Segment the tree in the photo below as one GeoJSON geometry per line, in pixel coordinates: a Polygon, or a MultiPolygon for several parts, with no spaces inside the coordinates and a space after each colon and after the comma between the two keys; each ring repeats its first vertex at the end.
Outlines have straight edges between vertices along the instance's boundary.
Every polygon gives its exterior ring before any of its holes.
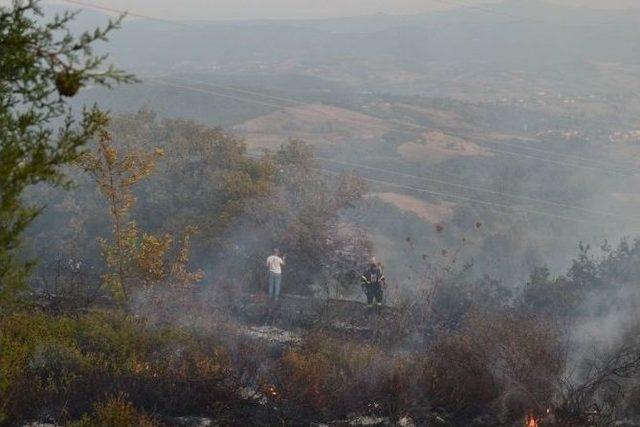
{"type": "Polygon", "coordinates": [[[590,289],[598,287],[601,283],[598,272],[598,267],[595,260],[589,254],[591,247],[580,242],[578,248],[579,250],[578,257],[572,261],[572,265],[568,271],[567,276],[578,289],[590,289]]]}
{"type": "MultiPolygon", "coordinates": [[[[248,217],[247,226],[254,238],[247,247],[247,252],[258,250],[263,254],[276,247],[287,254],[287,287],[290,292],[309,293],[314,289],[328,291],[327,286],[333,290],[340,290],[341,281],[347,281],[350,286],[360,274],[354,277],[354,272],[359,270],[371,251],[369,242],[354,225],[348,225],[341,214],[358,203],[366,192],[366,184],[356,176],[348,174],[338,174],[334,176],[326,176],[319,172],[314,160],[312,147],[302,141],[293,139],[282,145],[278,151],[267,155],[267,160],[271,161],[277,171],[276,177],[277,191],[249,206],[246,211],[248,217]]],[[[262,256],[256,253],[247,257],[259,260],[262,272],[262,256]]]]}
{"type": "Polygon", "coordinates": [[[15,300],[18,290],[22,288],[33,262],[21,260],[18,251],[22,233],[40,212],[40,208],[26,203],[23,198],[26,189],[40,182],[58,186],[70,185],[61,168],[75,160],[86,143],[98,129],[102,116],[96,107],[84,110],[80,119],[74,119],[67,98],[72,97],[86,84],[95,84],[109,87],[115,83],[133,82],[134,77],[111,66],[105,67],[106,55],[96,56],[91,47],[98,41],[106,41],[106,36],[119,25],[122,18],[108,22],[106,26],[76,37],[69,32],[68,25],[78,13],[66,12],[45,23],[41,19],[43,15],[37,0],[14,0],[9,7],[0,6],[0,302],[15,300]]]}
{"type": "Polygon", "coordinates": [[[275,166],[267,159],[259,159],[247,154],[247,144],[240,138],[219,128],[209,128],[189,120],[173,119],[158,119],[155,113],[147,109],[142,109],[135,114],[119,115],[114,117],[109,127],[115,144],[122,149],[140,148],[151,151],[158,147],[162,148],[166,154],[155,169],[153,179],[145,180],[134,191],[139,197],[133,214],[141,226],[148,230],[178,233],[188,225],[196,226],[199,230],[198,239],[193,242],[193,260],[198,264],[210,264],[212,254],[217,253],[224,244],[228,229],[242,216],[244,208],[251,200],[265,195],[275,189],[275,166]]]}
{"type": "Polygon", "coordinates": [[[126,309],[131,297],[132,290],[138,288],[147,288],[160,284],[165,284],[173,288],[185,288],[203,278],[202,271],[188,272],[190,238],[197,230],[193,227],[186,227],[182,238],[174,249],[174,237],[168,233],[157,235],[141,232],[136,222],[130,219],[130,214],[136,200],[133,191],[134,186],[153,172],[157,159],[165,154],[158,148],[148,152],[132,149],[122,153],[113,143],[111,134],[106,130],[107,120],[103,120],[99,132],[99,141],[96,151],[83,153],[79,160],[80,165],[93,176],[101,193],[107,202],[108,208],[113,224],[113,239],[109,241],[105,239],[99,239],[105,260],[110,271],[103,276],[104,282],[122,307],[126,309]],[[171,253],[175,253],[175,257],[170,259],[171,253]]]}

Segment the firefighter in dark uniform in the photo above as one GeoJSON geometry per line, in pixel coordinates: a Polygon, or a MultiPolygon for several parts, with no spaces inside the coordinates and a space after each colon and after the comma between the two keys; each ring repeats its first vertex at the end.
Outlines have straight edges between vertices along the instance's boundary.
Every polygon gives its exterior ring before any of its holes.
{"type": "Polygon", "coordinates": [[[367,269],[361,277],[362,281],[362,286],[367,298],[367,304],[369,308],[373,308],[374,302],[378,306],[382,306],[383,292],[384,283],[385,279],[383,274],[381,265],[372,260],[367,269]]]}

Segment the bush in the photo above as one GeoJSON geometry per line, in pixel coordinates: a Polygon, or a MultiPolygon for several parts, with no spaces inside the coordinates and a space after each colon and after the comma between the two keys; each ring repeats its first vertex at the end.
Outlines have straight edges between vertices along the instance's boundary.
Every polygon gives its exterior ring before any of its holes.
{"type": "Polygon", "coordinates": [[[433,404],[463,419],[469,419],[487,413],[489,408],[501,418],[501,422],[508,423],[520,418],[530,411],[540,412],[550,407],[557,393],[565,367],[566,357],[558,328],[549,321],[508,308],[492,312],[477,312],[472,310],[466,317],[462,327],[454,332],[446,331],[435,338],[425,359],[424,369],[425,381],[429,386],[428,393],[433,404]]]}
{"type": "Polygon", "coordinates": [[[393,357],[380,348],[367,343],[351,342],[343,342],[320,333],[315,333],[307,338],[301,348],[288,350],[283,356],[276,371],[277,381],[283,398],[296,406],[316,415],[345,416],[351,412],[359,413],[374,410],[393,416],[405,414],[410,400],[408,396],[414,390],[415,370],[418,365],[407,360],[393,357]]]}
{"type": "Polygon", "coordinates": [[[146,427],[155,427],[161,425],[158,421],[135,408],[123,395],[117,395],[104,402],[96,404],[93,415],[85,415],[79,420],[68,424],[68,427],[123,427],[127,426],[146,427]]]}
{"type": "Polygon", "coordinates": [[[56,342],[45,342],[36,346],[28,362],[27,371],[31,374],[40,387],[53,391],[66,389],[79,379],[79,375],[88,369],[87,363],[88,361],[81,353],[76,346],[71,346],[56,342]]]}
{"type": "Polygon", "coordinates": [[[4,422],[18,422],[28,416],[34,417],[33,408],[45,408],[49,414],[60,414],[63,408],[69,416],[76,417],[91,410],[91,404],[115,393],[125,393],[136,407],[157,410],[167,414],[208,410],[217,399],[224,401],[232,397],[224,385],[234,376],[229,357],[213,337],[198,337],[176,328],[158,328],[110,313],[92,313],[75,318],[67,316],[53,316],[40,313],[19,312],[0,318],[1,341],[0,354],[0,411],[4,422]]]}

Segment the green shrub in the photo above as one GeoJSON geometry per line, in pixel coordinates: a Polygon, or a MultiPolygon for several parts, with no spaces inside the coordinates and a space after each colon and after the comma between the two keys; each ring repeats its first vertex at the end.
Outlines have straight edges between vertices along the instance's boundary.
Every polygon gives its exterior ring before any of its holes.
{"type": "Polygon", "coordinates": [[[2,422],[18,422],[34,414],[34,408],[48,408],[51,413],[65,412],[72,418],[91,411],[91,404],[115,393],[125,393],[135,407],[159,409],[168,414],[204,410],[211,407],[216,400],[233,398],[225,386],[234,375],[230,359],[214,336],[196,336],[176,328],[160,328],[113,313],[97,312],[76,317],[29,312],[17,312],[0,318],[0,414],[2,422]]]}
{"type": "Polygon", "coordinates": [[[28,361],[27,372],[31,374],[34,380],[42,387],[52,391],[59,390],[63,390],[69,388],[87,368],[89,358],[85,357],[75,346],[64,345],[67,343],[51,342],[46,342],[41,344],[36,345],[32,354],[28,361]]]}
{"type": "Polygon", "coordinates": [[[158,421],[135,408],[122,394],[110,398],[104,402],[99,403],[94,406],[94,414],[90,415],[84,415],[80,420],[68,423],[66,427],[155,427],[161,425],[158,421]]]}

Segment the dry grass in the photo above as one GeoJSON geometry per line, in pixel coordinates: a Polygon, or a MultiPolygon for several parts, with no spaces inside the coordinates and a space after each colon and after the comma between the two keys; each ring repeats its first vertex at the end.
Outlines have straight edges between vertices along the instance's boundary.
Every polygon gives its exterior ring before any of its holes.
{"type": "Polygon", "coordinates": [[[436,130],[425,133],[422,141],[408,142],[403,144],[398,148],[398,152],[404,159],[429,164],[436,164],[459,156],[480,157],[485,157],[492,156],[491,152],[474,143],[436,130]]]}
{"type": "Polygon", "coordinates": [[[438,223],[448,221],[452,216],[456,203],[444,202],[436,204],[427,202],[414,197],[398,193],[386,192],[384,193],[374,193],[369,196],[376,197],[387,203],[392,204],[403,211],[412,213],[427,222],[434,223],[438,223]]]}
{"type": "Polygon", "coordinates": [[[289,137],[300,138],[313,145],[339,145],[354,139],[361,140],[378,140],[389,129],[384,121],[368,115],[342,108],[323,105],[310,104],[292,108],[287,108],[244,122],[233,129],[245,138],[251,148],[277,148],[289,137]]]}

